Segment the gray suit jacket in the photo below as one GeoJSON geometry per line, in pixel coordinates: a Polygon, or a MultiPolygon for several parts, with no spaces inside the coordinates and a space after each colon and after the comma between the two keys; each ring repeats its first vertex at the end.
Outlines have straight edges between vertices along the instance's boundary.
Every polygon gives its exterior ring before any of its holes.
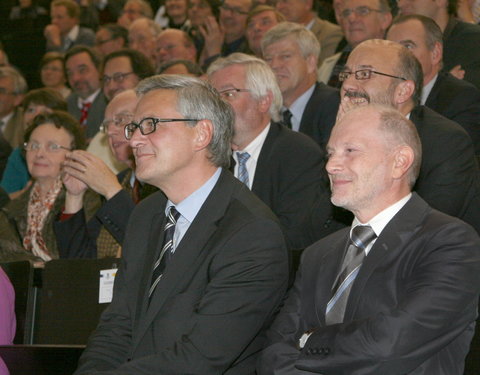
{"type": "Polygon", "coordinates": [[[362,374],[401,375],[462,375],[465,359],[474,330],[480,287],[480,239],[473,229],[461,221],[434,210],[415,194],[385,227],[365,259],[351,290],[343,323],[325,326],[326,305],[331,297],[331,289],[341,264],[350,228],[339,231],[306,249],[295,285],[269,333],[269,344],[262,354],[258,374],[297,374],[320,373],[326,375],[358,375],[362,374]],[[301,352],[297,348],[298,340],[305,331],[315,329],[301,352]]]}
{"type": "Polygon", "coordinates": [[[333,55],[335,52],[338,44],[343,37],[343,34],[339,26],[318,17],[315,17],[311,30],[315,35],[320,43],[321,48],[318,63],[319,67],[325,58],[333,55]]]}
{"type": "Polygon", "coordinates": [[[285,292],[288,276],[287,252],[281,230],[271,211],[228,171],[223,171],[217,183],[179,244],[149,302],[147,292],[151,282],[153,265],[163,241],[166,197],[159,191],[141,202],[132,212],[123,247],[123,261],[116,278],[112,304],[106,310],[80,361],[80,366],[76,374],[132,374],[253,374],[257,355],[264,345],[264,334],[285,292]]]}
{"type": "MultiPolygon", "coordinates": [[[[87,123],[87,128],[86,137],[89,139],[93,138],[98,131],[102,122],[103,122],[105,109],[107,104],[107,101],[101,89],[99,93],[93,102],[88,112],[87,123]]],[[[76,93],[72,92],[67,99],[68,111],[70,114],[78,120],[80,120],[81,115],[81,111],[78,105],[78,96],[76,93]]]]}

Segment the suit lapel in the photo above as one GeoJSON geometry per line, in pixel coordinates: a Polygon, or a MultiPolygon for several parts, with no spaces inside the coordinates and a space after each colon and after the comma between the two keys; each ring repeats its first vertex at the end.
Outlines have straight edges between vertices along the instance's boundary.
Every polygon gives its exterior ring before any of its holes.
{"type": "Polygon", "coordinates": [[[267,180],[270,173],[266,173],[271,166],[270,160],[273,147],[277,137],[280,132],[280,124],[272,122],[269,130],[261,149],[256,166],[254,178],[252,186],[252,190],[257,196],[261,196],[262,191],[262,187],[268,186],[267,180]]]}
{"type": "MultiPolygon", "coordinates": [[[[215,239],[214,234],[218,226],[218,222],[224,215],[232,196],[234,185],[232,181],[233,177],[226,171],[222,171],[219,180],[205,202],[179,244],[162,277],[153,294],[148,307],[148,296],[144,296],[147,292],[152,273],[153,261],[148,264],[152,256],[147,254],[147,262],[144,273],[149,275],[147,279],[141,282],[144,287],[143,308],[143,314],[139,315],[141,320],[137,339],[134,343],[134,348],[143,336],[170,295],[174,294],[179,284],[186,281],[184,275],[194,275],[194,270],[205,258],[204,254],[213,248],[215,239]]],[[[158,228],[152,227],[151,231],[158,231],[158,228]]],[[[150,253],[155,251],[149,248],[150,253]]]]}
{"type": "Polygon", "coordinates": [[[364,290],[371,275],[382,262],[383,258],[388,255],[395,256],[395,252],[401,252],[414,234],[419,224],[423,219],[427,207],[426,203],[421,200],[417,194],[413,193],[411,198],[405,205],[392,219],[383,230],[365,259],[355,280],[352,286],[347,305],[344,318],[346,322],[351,321],[353,318],[364,290]]]}

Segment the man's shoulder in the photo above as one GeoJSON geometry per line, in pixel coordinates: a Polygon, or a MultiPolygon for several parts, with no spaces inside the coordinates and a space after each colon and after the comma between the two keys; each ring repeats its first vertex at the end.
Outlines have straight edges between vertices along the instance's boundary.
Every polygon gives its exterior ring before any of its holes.
{"type": "Polygon", "coordinates": [[[77,38],[75,41],[76,44],[86,44],[92,46],[93,46],[95,39],[95,34],[93,30],[89,28],[85,27],[80,27],[79,29],[79,33],[77,38]]]}
{"type": "Polygon", "coordinates": [[[476,35],[480,36],[480,25],[470,23],[461,21],[459,20],[455,20],[457,21],[454,25],[447,41],[451,38],[458,39],[462,37],[462,36],[471,35],[476,35]]]}
{"type": "Polygon", "coordinates": [[[330,22],[326,20],[324,20],[318,17],[315,17],[314,20],[311,31],[318,36],[317,34],[323,35],[338,34],[339,36],[343,35],[340,26],[337,25],[330,22]]]}
{"type": "Polygon", "coordinates": [[[272,145],[273,149],[278,150],[280,154],[279,157],[285,156],[285,158],[292,154],[296,154],[299,152],[303,154],[308,153],[321,154],[322,150],[318,144],[310,137],[300,132],[293,131],[280,123],[272,123],[270,132],[272,137],[272,145]]]}
{"type": "Polygon", "coordinates": [[[432,136],[436,135],[443,136],[447,135],[460,137],[468,139],[468,135],[464,129],[457,123],[443,116],[432,109],[418,104],[411,112],[410,120],[415,124],[420,136],[423,142],[425,136],[431,135],[432,136]]]}

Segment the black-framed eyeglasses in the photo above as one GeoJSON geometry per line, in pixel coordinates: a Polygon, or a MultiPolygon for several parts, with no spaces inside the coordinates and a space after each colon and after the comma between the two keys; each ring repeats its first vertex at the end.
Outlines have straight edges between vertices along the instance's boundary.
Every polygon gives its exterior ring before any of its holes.
{"type": "Polygon", "coordinates": [[[228,5],[224,3],[219,7],[224,10],[230,11],[237,14],[242,15],[248,15],[249,12],[243,10],[238,7],[228,5]]]}
{"type": "Polygon", "coordinates": [[[132,122],[126,125],[124,129],[126,139],[130,140],[132,137],[136,129],[139,128],[142,135],[147,135],[152,133],[156,131],[157,123],[180,122],[197,122],[202,120],[196,119],[164,119],[149,117],[143,119],[138,123],[132,122]]]}
{"type": "Polygon", "coordinates": [[[344,71],[339,73],[339,81],[343,82],[343,81],[347,80],[350,75],[353,74],[356,80],[367,80],[371,78],[372,73],[385,76],[402,80],[406,81],[406,78],[376,71],[369,69],[362,69],[354,72],[344,71]]]}
{"type": "Polygon", "coordinates": [[[64,150],[71,151],[71,148],[68,148],[64,146],[56,144],[57,143],[50,142],[45,145],[39,143],[37,142],[31,141],[29,142],[25,142],[23,146],[26,151],[38,151],[43,148],[48,152],[51,153],[60,152],[58,151],[64,150]]]}
{"type": "Polygon", "coordinates": [[[226,89],[218,92],[223,99],[233,99],[235,98],[237,93],[242,92],[250,92],[250,90],[248,89],[230,88],[231,89],[226,89]]]}
{"type": "Polygon", "coordinates": [[[117,128],[122,127],[131,122],[133,118],[133,114],[129,113],[124,113],[126,114],[120,114],[113,117],[113,119],[105,119],[102,123],[100,127],[100,130],[105,133],[107,133],[109,127],[113,125],[117,128]]]}
{"type": "Polygon", "coordinates": [[[367,6],[361,6],[351,9],[345,9],[339,13],[342,18],[347,18],[353,13],[358,17],[364,17],[368,15],[372,12],[377,12],[382,13],[382,11],[378,9],[374,9],[367,6]]]}
{"type": "Polygon", "coordinates": [[[122,83],[123,81],[128,75],[133,74],[135,73],[133,72],[129,72],[125,73],[116,73],[111,76],[105,75],[103,76],[102,80],[105,85],[109,83],[113,80],[116,83],[122,83]]]}

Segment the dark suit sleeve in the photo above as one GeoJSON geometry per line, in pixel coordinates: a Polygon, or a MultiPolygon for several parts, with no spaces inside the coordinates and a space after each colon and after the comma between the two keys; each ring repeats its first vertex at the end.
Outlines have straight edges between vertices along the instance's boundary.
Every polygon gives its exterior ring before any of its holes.
{"type": "MultiPolygon", "coordinates": [[[[434,355],[442,355],[442,349],[457,339],[457,350],[466,352],[470,341],[459,337],[472,327],[476,312],[480,281],[479,271],[480,267],[479,239],[471,228],[456,221],[441,226],[441,230],[430,231],[416,246],[422,248],[422,254],[395,274],[400,278],[402,287],[392,307],[368,317],[350,322],[317,328],[308,340],[296,364],[299,369],[326,374],[388,374],[392,375],[409,373],[434,355]]],[[[452,355],[450,351],[444,355],[452,355]]]]}
{"type": "Polygon", "coordinates": [[[125,190],[122,190],[109,200],[104,202],[102,206],[91,219],[87,223],[84,210],[81,210],[65,221],[56,221],[54,224],[54,229],[61,258],[95,258],[97,254],[97,247],[96,243],[101,227],[104,226],[120,245],[122,245],[129,217],[134,207],[134,203],[129,195],[125,190]]]}
{"type": "Polygon", "coordinates": [[[125,253],[125,265],[119,273],[119,278],[115,281],[114,300],[104,315],[80,362],[80,367],[76,374],[148,375],[153,374],[212,374],[223,373],[252,341],[272,315],[285,291],[288,277],[287,255],[283,237],[279,228],[272,220],[258,219],[247,223],[221,241],[220,250],[211,260],[208,270],[209,281],[204,291],[189,290],[188,293],[202,293],[190,320],[186,323],[189,327],[180,338],[168,348],[153,355],[148,355],[125,362],[129,355],[132,333],[133,312],[128,310],[128,299],[133,296],[126,293],[128,281],[121,274],[137,261],[138,254],[125,253]]]}

